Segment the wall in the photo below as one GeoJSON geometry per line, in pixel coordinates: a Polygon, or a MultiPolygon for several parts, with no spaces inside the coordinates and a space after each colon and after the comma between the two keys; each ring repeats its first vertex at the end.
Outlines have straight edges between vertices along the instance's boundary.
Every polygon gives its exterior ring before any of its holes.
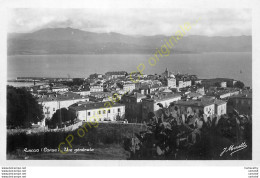
{"type": "Polygon", "coordinates": [[[220,116],[227,113],[227,105],[225,102],[224,104],[218,105],[215,106],[215,114],[219,115],[220,116]]]}
{"type": "Polygon", "coordinates": [[[43,111],[46,119],[47,118],[51,118],[56,111],[57,110],[63,108],[67,108],[71,105],[76,103],[80,101],[84,101],[88,100],[85,98],[81,98],[83,99],[66,100],[60,101],[52,101],[40,102],[39,105],[40,103],[43,107],[43,111]]]}
{"type": "Polygon", "coordinates": [[[125,115],[125,106],[117,106],[115,107],[109,108],[105,108],[99,109],[99,108],[88,110],[77,111],[78,119],[82,121],[95,121],[95,117],[96,118],[100,121],[104,121],[104,119],[110,119],[111,121],[115,121],[118,114],[121,117],[125,115]],[[99,115],[99,110],[102,113],[100,114],[99,115]],[[118,109],[120,109],[120,112],[118,112],[118,109]],[[110,113],[108,113],[108,110],[110,110],[110,113]],[[105,113],[102,112],[105,110],[105,113]],[[89,114],[90,112],[90,116],[89,114]]]}

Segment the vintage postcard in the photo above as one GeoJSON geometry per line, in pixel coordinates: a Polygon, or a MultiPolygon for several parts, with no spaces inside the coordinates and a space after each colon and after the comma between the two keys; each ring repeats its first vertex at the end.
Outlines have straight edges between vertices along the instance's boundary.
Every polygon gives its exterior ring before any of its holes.
{"type": "Polygon", "coordinates": [[[31,8],[9,8],[7,44],[7,77],[6,96],[7,100],[6,131],[6,160],[13,160],[252,160],[252,127],[254,118],[252,114],[253,101],[252,72],[252,10],[247,8],[235,9],[230,8],[198,9],[172,8],[157,9],[141,8],[120,9],[68,8],[63,9],[31,8]]]}
{"type": "MultiPolygon", "coordinates": [[[[29,177],[31,166],[63,166],[72,167],[50,173],[49,169],[37,168],[43,173],[35,175],[50,177],[72,177],[80,174],[75,166],[155,166],[159,170],[143,171],[146,177],[166,177],[163,166],[170,166],[169,172],[181,172],[189,177],[196,175],[197,166],[241,166],[230,170],[226,177],[258,178],[259,154],[259,133],[258,94],[259,90],[258,73],[260,53],[259,49],[258,24],[260,3],[252,3],[241,1],[232,1],[207,2],[200,0],[195,2],[151,1],[113,1],[101,2],[81,0],[59,2],[47,0],[42,3],[28,0],[17,2],[11,0],[3,5],[2,25],[0,29],[1,67],[0,76],[2,80],[0,96],[1,125],[0,150],[2,177],[15,176],[22,178],[29,177]],[[176,166],[190,166],[187,171],[176,166]]],[[[112,169],[103,168],[99,176],[119,174],[119,168],[110,174],[112,169]]],[[[119,176],[138,173],[135,171],[122,169],[119,176]]],[[[222,171],[207,170],[223,178],[222,171]]],[[[206,170],[197,171],[201,178],[206,170]]],[[[96,173],[93,168],[84,171],[96,173]]]]}

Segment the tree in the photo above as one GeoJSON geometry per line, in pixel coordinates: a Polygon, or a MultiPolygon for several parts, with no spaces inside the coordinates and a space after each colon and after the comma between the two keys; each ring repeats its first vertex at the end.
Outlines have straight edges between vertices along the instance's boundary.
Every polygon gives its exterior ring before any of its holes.
{"type": "Polygon", "coordinates": [[[217,81],[214,85],[217,87],[221,87],[221,84],[218,82],[217,81]]]}
{"type": "Polygon", "coordinates": [[[78,86],[83,85],[84,81],[84,79],[80,78],[73,78],[73,85],[77,85],[78,86]]]}
{"type": "Polygon", "coordinates": [[[49,126],[56,127],[57,125],[60,126],[62,125],[62,123],[69,121],[73,122],[76,117],[75,113],[71,111],[66,109],[67,108],[63,108],[56,110],[48,124],[49,126]]]}
{"type": "Polygon", "coordinates": [[[73,80],[72,81],[68,81],[62,82],[63,84],[70,87],[75,86],[80,86],[84,84],[84,79],[80,78],[73,78],[73,80]]]}
{"type": "Polygon", "coordinates": [[[237,81],[234,85],[235,88],[238,88],[243,89],[244,87],[244,83],[240,81],[237,81]]]}
{"type": "Polygon", "coordinates": [[[10,128],[16,127],[14,128],[21,127],[27,127],[31,126],[32,123],[36,123],[40,121],[44,118],[42,107],[36,100],[29,91],[28,91],[24,88],[16,88],[11,86],[7,86],[7,126],[10,128]]]}

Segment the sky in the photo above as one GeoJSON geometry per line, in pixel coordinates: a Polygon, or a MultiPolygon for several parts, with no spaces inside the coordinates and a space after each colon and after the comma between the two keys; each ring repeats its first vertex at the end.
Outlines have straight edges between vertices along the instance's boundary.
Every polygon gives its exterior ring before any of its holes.
{"type": "Polygon", "coordinates": [[[197,22],[190,31],[188,35],[222,36],[230,36],[251,35],[252,28],[251,11],[250,9],[169,9],[162,8],[152,9],[109,9],[105,8],[95,9],[43,9],[38,9],[10,9],[9,13],[8,28],[8,33],[26,33],[35,31],[46,28],[64,28],[69,27],[91,32],[106,33],[114,32],[129,35],[173,35],[185,22],[193,23],[197,22]]]}

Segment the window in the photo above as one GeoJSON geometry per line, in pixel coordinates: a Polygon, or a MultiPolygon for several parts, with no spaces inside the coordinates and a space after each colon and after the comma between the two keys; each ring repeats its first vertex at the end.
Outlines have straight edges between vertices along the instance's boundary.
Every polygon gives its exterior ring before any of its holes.
{"type": "Polygon", "coordinates": [[[110,109],[109,108],[108,113],[110,113],[110,109]]]}
{"type": "Polygon", "coordinates": [[[120,108],[118,108],[118,112],[120,112],[120,108]]]}
{"type": "Polygon", "coordinates": [[[55,111],[55,108],[53,108],[53,111],[55,111]]]}
{"type": "Polygon", "coordinates": [[[90,116],[90,112],[88,112],[88,116],[90,116]]]}
{"type": "Polygon", "coordinates": [[[107,111],[103,110],[103,114],[106,114],[106,112],[107,111]]]}
{"type": "Polygon", "coordinates": [[[101,114],[101,111],[98,111],[98,114],[101,114]]]}

